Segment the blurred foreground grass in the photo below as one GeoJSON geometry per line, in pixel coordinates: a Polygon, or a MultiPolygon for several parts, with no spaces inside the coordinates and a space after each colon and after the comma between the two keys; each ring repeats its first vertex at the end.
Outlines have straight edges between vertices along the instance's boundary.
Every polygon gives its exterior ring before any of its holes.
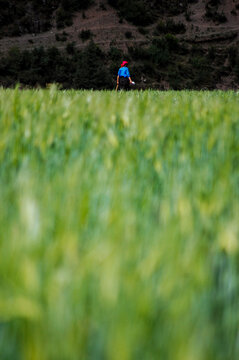
{"type": "Polygon", "coordinates": [[[238,217],[239,201],[239,94],[231,92],[137,92],[129,93],[58,91],[53,87],[49,90],[30,91],[0,90],[0,360],[127,360],[131,359],[144,360],[233,360],[239,358],[239,232],[238,217]]]}

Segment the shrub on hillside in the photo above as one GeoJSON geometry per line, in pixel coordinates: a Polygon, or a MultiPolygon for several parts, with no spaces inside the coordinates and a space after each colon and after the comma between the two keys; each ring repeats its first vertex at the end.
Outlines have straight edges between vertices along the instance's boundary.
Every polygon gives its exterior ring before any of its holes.
{"type": "Polygon", "coordinates": [[[235,73],[237,77],[238,81],[239,79],[239,58],[237,58],[237,62],[235,68],[235,73]]]}
{"type": "Polygon", "coordinates": [[[174,34],[180,34],[185,33],[186,29],[185,25],[182,23],[181,22],[177,23],[170,19],[165,22],[161,21],[157,26],[155,32],[156,36],[158,34],[165,34],[169,33],[174,34]]]}
{"type": "Polygon", "coordinates": [[[62,7],[61,7],[57,10],[56,15],[56,21],[57,27],[58,29],[63,28],[66,26],[71,26],[72,24],[72,13],[68,10],[62,7]]]}
{"type": "Polygon", "coordinates": [[[69,10],[73,12],[74,11],[85,9],[87,9],[91,4],[92,6],[93,0],[61,0],[61,5],[64,9],[69,10]]]}
{"type": "Polygon", "coordinates": [[[78,59],[76,67],[76,71],[74,75],[73,83],[73,87],[76,88],[93,89],[97,88],[99,89],[112,88],[112,82],[107,69],[103,61],[105,55],[93,41],[91,41],[84,51],[80,53],[78,59]]]}
{"type": "Polygon", "coordinates": [[[207,9],[206,10],[205,16],[209,19],[213,20],[215,22],[221,23],[225,23],[227,20],[227,18],[225,14],[223,13],[225,12],[219,12],[213,9],[209,8],[207,9]]]}
{"type": "Polygon", "coordinates": [[[144,0],[128,0],[127,2],[123,0],[108,0],[109,4],[115,7],[119,10],[119,17],[124,18],[129,21],[136,25],[141,26],[145,26],[150,24],[154,22],[155,19],[154,12],[153,12],[149,2],[144,0]]]}
{"type": "Polygon", "coordinates": [[[92,38],[93,36],[93,32],[92,34],[91,30],[83,30],[79,33],[79,37],[83,42],[88,40],[92,38]]]}
{"type": "Polygon", "coordinates": [[[171,57],[169,48],[166,41],[161,39],[159,40],[154,40],[152,44],[149,49],[150,56],[151,60],[155,65],[160,66],[162,67],[167,66],[170,61],[171,57]]]}
{"type": "Polygon", "coordinates": [[[215,48],[214,47],[210,47],[208,51],[208,57],[210,60],[214,60],[215,59],[216,51],[215,53],[215,48]]]}
{"type": "Polygon", "coordinates": [[[132,37],[132,32],[131,31],[127,31],[125,32],[125,36],[127,39],[131,39],[132,37]]]}
{"type": "Polygon", "coordinates": [[[160,38],[155,38],[149,47],[145,47],[139,46],[129,47],[129,53],[132,58],[136,61],[140,60],[146,62],[148,61],[156,66],[166,67],[171,61],[173,55],[180,52],[181,46],[178,40],[174,35],[170,34],[166,34],[166,35],[160,38]]]}
{"type": "Polygon", "coordinates": [[[66,48],[66,52],[71,55],[75,54],[76,51],[75,44],[74,42],[71,42],[67,44],[66,48]]]}
{"type": "Polygon", "coordinates": [[[172,1],[164,0],[150,0],[152,1],[144,0],[130,0],[126,1],[122,0],[108,0],[108,3],[112,6],[118,9],[120,16],[132,22],[137,25],[142,26],[148,25],[154,22],[157,18],[158,14],[166,13],[170,15],[176,15],[181,13],[187,10],[188,0],[170,0],[172,1]]]}
{"type": "Polygon", "coordinates": [[[112,78],[115,78],[118,72],[120,65],[122,62],[124,60],[128,58],[128,56],[123,53],[122,50],[114,46],[111,46],[107,54],[107,58],[109,61],[110,62],[109,71],[112,78]]]}
{"type": "Polygon", "coordinates": [[[163,8],[164,6],[165,12],[166,12],[172,15],[177,15],[186,11],[187,10],[188,2],[191,2],[187,0],[173,0],[169,1],[167,0],[163,0],[158,3],[162,3],[163,8]]]}
{"type": "Polygon", "coordinates": [[[64,42],[67,41],[68,34],[65,32],[60,33],[62,34],[55,34],[55,37],[56,41],[64,42]]]}
{"type": "Polygon", "coordinates": [[[18,25],[14,23],[15,24],[11,24],[8,28],[8,35],[12,37],[20,36],[21,35],[21,31],[20,30],[19,25],[18,25]]]}
{"type": "Polygon", "coordinates": [[[26,16],[22,17],[19,23],[19,26],[21,30],[21,33],[25,33],[34,32],[32,31],[33,29],[33,23],[32,18],[28,15],[24,15],[26,16]]]}
{"type": "Polygon", "coordinates": [[[178,39],[173,35],[169,33],[165,35],[165,39],[167,43],[167,47],[168,47],[170,51],[174,51],[174,52],[178,50],[180,47],[180,45],[178,39]]]}
{"type": "Polygon", "coordinates": [[[147,29],[141,26],[139,26],[138,29],[139,33],[143,35],[147,35],[149,32],[147,29]]]}
{"type": "Polygon", "coordinates": [[[153,64],[155,65],[153,66],[159,66],[163,67],[167,65],[170,61],[171,57],[171,48],[172,42],[174,42],[175,41],[171,39],[171,36],[170,39],[165,38],[159,39],[154,39],[152,43],[149,47],[145,48],[140,46],[130,47],[129,48],[129,53],[132,58],[137,61],[149,62],[153,64]]]}
{"type": "Polygon", "coordinates": [[[131,46],[133,47],[128,47],[128,50],[129,54],[133,60],[139,61],[140,60],[142,61],[146,60],[150,60],[151,56],[149,50],[149,48],[147,48],[140,46],[131,46]]]}
{"type": "Polygon", "coordinates": [[[234,67],[236,64],[238,57],[239,59],[239,55],[238,48],[235,46],[231,46],[230,48],[229,46],[228,53],[229,61],[231,66],[234,67]]]}
{"type": "Polygon", "coordinates": [[[204,56],[199,55],[195,55],[191,57],[190,62],[191,67],[192,65],[193,85],[197,87],[203,86],[207,86],[212,83],[211,77],[212,78],[213,78],[214,85],[216,80],[213,72],[213,68],[209,65],[208,59],[204,56]]]}
{"type": "Polygon", "coordinates": [[[220,5],[221,1],[222,0],[208,0],[206,4],[206,6],[210,6],[215,7],[219,5],[220,5]]]}
{"type": "Polygon", "coordinates": [[[192,65],[194,69],[198,69],[201,70],[206,68],[207,66],[207,59],[204,57],[197,56],[193,56],[190,60],[190,62],[192,65]]]}
{"type": "Polygon", "coordinates": [[[116,47],[115,46],[111,46],[109,51],[108,54],[108,58],[113,61],[118,62],[118,64],[120,64],[124,57],[124,55],[123,55],[121,50],[120,50],[116,47]]]}

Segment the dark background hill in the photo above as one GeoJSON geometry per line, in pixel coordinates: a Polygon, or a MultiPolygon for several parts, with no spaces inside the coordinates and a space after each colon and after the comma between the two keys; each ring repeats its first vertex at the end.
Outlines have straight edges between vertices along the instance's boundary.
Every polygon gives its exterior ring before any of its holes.
{"type": "Polygon", "coordinates": [[[21,0],[13,1],[0,0],[0,85],[5,86],[12,86],[19,82],[23,86],[43,86],[56,81],[62,88],[112,88],[115,84],[115,79],[121,60],[126,59],[130,62],[130,70],[139,88],[180,89],[239,89],[239,0],[130,0],[126,1],[120,0],[21,0]]]}

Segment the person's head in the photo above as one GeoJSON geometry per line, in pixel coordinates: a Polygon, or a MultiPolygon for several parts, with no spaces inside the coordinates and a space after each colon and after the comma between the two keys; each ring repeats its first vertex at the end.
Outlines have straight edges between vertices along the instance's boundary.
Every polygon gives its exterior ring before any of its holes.
{"type": "Polygon", "coordinates": [[[127,61],[123,61],[121,65],[121,67],[123,67],[127,65],[129,63],[127,61]]]}

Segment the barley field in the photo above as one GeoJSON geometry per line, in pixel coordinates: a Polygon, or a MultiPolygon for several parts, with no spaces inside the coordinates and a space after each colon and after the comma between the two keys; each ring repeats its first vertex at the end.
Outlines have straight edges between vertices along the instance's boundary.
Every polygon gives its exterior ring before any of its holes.
{"type": "Polygon", "coordinates": [[[235,92],[180,92],[136,91],[128,93],[81,91],[60,91],[54,85],[48,90],[0,90],[0,360],[238,360],[239,354],[239,94],[235,92]]]}

